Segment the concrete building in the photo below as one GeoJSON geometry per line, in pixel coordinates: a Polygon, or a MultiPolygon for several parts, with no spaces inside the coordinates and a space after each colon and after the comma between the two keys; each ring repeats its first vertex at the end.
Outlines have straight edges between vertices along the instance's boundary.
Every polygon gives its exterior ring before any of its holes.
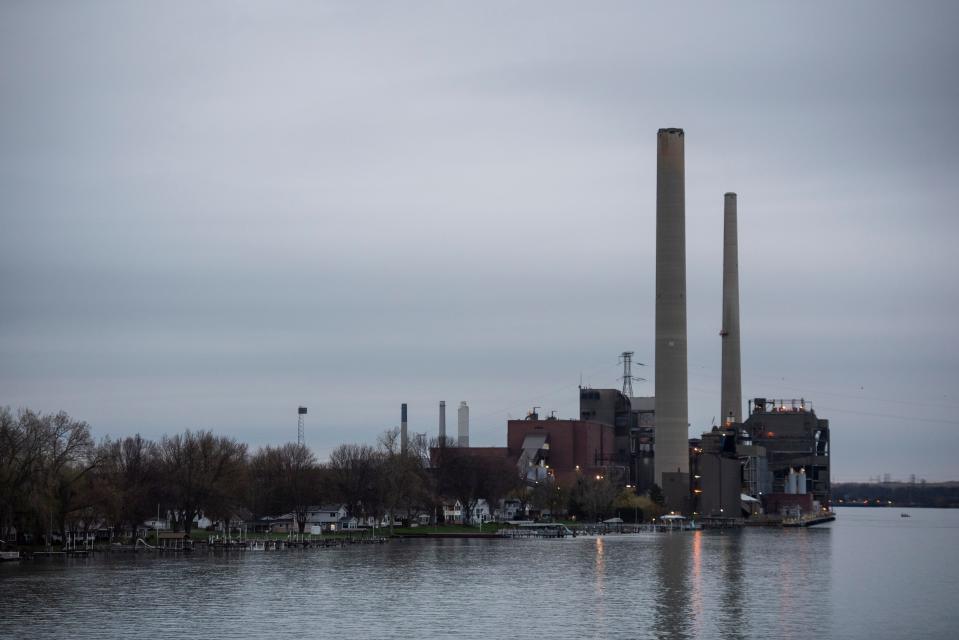
{"type": "Polygon", "coordinates": [[[687,511],[689,490],[687,340],[685,232],[684,131],[678,128],[659,129],[657,145],[656,250],[655,351],[656,445],[654,468],[655,481],[662,489],[670,508],[679,511],[687,511]]]}
{"type": "Polygon", "coordinates": [[[596,421],[614,426],[614,446],[608,456],[607,465],[626,468],[622,483],[635,486],[640,493],[648,491],[654,483],[655,451],[655,397],[626,397],[617,389],[602,389],[580,388],[580,419],[596,421]]]}
{"type": "Polygon", "coordinates": [[[604,389],[580,388],[580,419],[584,421],[601,422],[614,428],[614,445],[605,453],[606,457],[605,464],[612,466],[621,466],[625,471],[622,480],[624,484],[632,484],[634,480],[630,437],[632,429],[635,425],[635,417],[632,411],[630,399],[617,389],[604,389]]]}
{"type": "Polygon", "coordinates": [[[714,518],[737,518],[753,514],[763,492],[768,490],[768,471],[764,448],[754,444],[740,424],[729,423],[723,427],[715,427],[698,439],[690,440],[690,464],[692,499],[691,510],[699,516],[714,518]]]}
{"type": "Polygon", "coordinates": [[[711,432],[705,433],[700,440],[690,440],[691,463],[692,511],[701,516],[733,518],[740,516],[739,508],[742,485],[741,465],[735,451],[735,435],[716,429],[711,432]]]}
{"type": "Polygon", "coordinates": [[[457,447],[469,447],[469,408],[466,401],[461,401],[458,410],[458,430],[457,447]]]}
{"type": "Polygon", "coordinates": [[[764,398],[757,398],[749,402],[750,411],[743,427],[754,443],[765,448],[769,474],[769,490],[763,493],[798,493],[812,494],[812,500],[827,508],[831,502],[830,458],[830,440],[829,421],[817,418],[811,403],[803,399],[795,400],[768,400],[764,398]],[[802,487],[789,486],[790,471],[799,475],[802,487]]]}
{"type": "Polygon", "coordinates": [[[633,416],[631,429],[630,448],[633,470],[633,482],[640,494],[649,490],[655,482],[654,470],[655,466],[655,397],[632,397],[630,399],[633,416]]]}
{"type": "Polygon", "coordinates": [[[722,422],[742,423],[741,362],[739,304],[738,248],[737,211],[737,194],[727,192],[724,197],[723,283],[722,326],[720,334],[722,340],[721,373],[721,410],[722,422]]]}

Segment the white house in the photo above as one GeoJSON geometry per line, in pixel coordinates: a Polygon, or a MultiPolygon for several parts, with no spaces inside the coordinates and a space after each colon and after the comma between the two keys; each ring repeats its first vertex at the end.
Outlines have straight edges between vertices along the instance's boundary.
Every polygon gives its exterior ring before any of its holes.
{"type": "MultiPolygon", "coordinates": [[[[492,515],[488,504],[485,499],[478,499],[471,514],[470,520],[467,524],[474,526],[478,526],[482,523],[488,522],[492,520],[492,515]]],[[[463,524],[463,508],[461,503],[457,500],[453,505],[444,505],[443,509],[444,521],[459,524],[463,524]]]]}
{"type": "Polygon", "coordinates": [[[311,506],[307,509],[306,518],[306,529],[309,530],[316,528],[323,531],[329,531],[349,529],[356,529],[359,523],[358,519],[350,516],[345,505],[325,505],[311,506]]]}

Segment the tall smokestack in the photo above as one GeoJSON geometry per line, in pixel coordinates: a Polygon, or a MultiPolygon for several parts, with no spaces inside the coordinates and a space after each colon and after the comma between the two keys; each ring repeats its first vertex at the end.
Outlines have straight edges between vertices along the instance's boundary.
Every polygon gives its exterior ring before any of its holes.
{"type": "Polygon", "coordinates": [[[408,449],[408,436],[407,413],[407,404],[402,402],[401,409],[401,429],[400,433],[401,445],[401,452],[406,453],[408,449]]]}
{"type": "Polygon", "coordinates": [[[655,428],[656,448],[654,468],[655,481],[663,490],[668,506],[677,510],[685,510],[689,488],[687,351],[684,150],[684,131],[676,127],[658,130],[657,152],[655,360],[655,428]]]}
{"type": "Polygon", "coordinates": [[[736,193],[726,193],[724,199],[723,287],[722,328],[720,333],[722,342],[721,387],[721,414],[724,422],[731,420],[737,423],[742,423],[741,364],[739,306],[738,247],[737,199],[736,193]]]}
{"type": "Polygon", "coordinates": [[[466,401],[461,401],[458,410],[458,434],[457,447],[469,448],[469,408],[466,401]]]}
{"type": "Polygon", "coordinates": [[[438,437],[441,446],[445,446],[446,432],[446,405],[445,401],[439,401],[439,430],[438,437]]]}

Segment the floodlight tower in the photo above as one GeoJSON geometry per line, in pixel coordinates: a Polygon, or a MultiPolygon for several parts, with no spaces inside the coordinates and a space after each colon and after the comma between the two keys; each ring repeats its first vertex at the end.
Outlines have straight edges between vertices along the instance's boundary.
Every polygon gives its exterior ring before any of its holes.
{"type": "Polygon", "coordinates": [[[304,431],[305,423],[305,416],[307,413],[307,407],[301,406],[298,409],[298,445],[305,445],[305,435],[304,431]]]}

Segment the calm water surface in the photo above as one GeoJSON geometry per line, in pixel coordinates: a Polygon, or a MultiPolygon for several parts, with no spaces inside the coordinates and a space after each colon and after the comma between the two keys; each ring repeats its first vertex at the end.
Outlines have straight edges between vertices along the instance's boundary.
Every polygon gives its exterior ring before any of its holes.
{"type": "Polygon", "coordinates": [[[467,638],[874,638],[957,637],[959,626],[959,511],[914,509],[906,519],[895,509],[840,509],[836,524],[804,530],[749,530],[530,541],[411,541],[324,550],[158,558],[145,554],[104,556],[91,560],[48,560],[0,564],[0,638],[210,637],[240,639],[294,634],[298,637],[444,638],[456,635],[467,638]]]}

